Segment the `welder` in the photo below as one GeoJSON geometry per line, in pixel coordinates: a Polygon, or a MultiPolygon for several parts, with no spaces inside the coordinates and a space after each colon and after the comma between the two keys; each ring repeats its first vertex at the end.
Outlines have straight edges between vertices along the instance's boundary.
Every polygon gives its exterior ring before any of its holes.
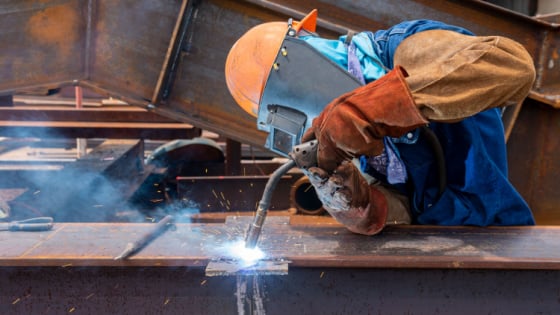
{"type": "Polygon", "coordinates": [[[334,218],[353,232],[368,235],[378,234],[387,224],[471,225],[476,226],[503,225],[530,225],[535,224],[531,209],[508,180],[505,137],[501,115],[505,107],[522,101],[528,94],[536,77],[532,58],[521,44],[503,36],[478,36],[464,28],[432,20],[414,20],[402,22],[387,29],[346,34],[336,39],[321,38],[316,32],[317,11],[313,10],[300,21],[268,22],[252,27],[232,47],[227,58],[225,71],[228,88],[238,105],[258,120],[257,127],[270,133],[266,147],[285,156],[295,144],[317,141],[316,165],[304,170],[324,207],[334,218]],[[290,69],[282,67],[304,55],[306,59],[290,69]],[[345,78],[334,75],[343,70],[345,78]],[[294,53],[300,46],[302,53],[294,53]],[[318,98],[319,108],[313,103],[318,98]]]}

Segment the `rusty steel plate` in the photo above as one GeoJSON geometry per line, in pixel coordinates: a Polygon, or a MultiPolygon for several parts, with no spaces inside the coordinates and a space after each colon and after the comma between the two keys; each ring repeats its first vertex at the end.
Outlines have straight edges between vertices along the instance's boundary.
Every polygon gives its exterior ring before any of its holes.
{"type": "MultiPolygon", "coordinates": [[[[495,269],[560,270],[559,227],[494,227],[490,228],[415,226],[387,227],[381,234],[371,237],[351,233],[338,224],[308,223],[301,224],[289,223],[285,217],[273,216],[266,219],[258,246],[266,255],[261,259],[289,261],[289,267],[405,268],[482,269],[495,269]]],[[[206,267],[211,260],[237,259],[236,248],[244,239],[245,233],[252,219],[248,216],[228,218],[225,223],[180,223],[155,239],[139,252],[125,260],[114,260],[129,244],[141,238],[154,225],[149,223],[56,223],[51,231],[33,233],[27,232],[1,232],[0,247],[8,250],[0,251],[0,266],[181,266],[206,267]]]]}

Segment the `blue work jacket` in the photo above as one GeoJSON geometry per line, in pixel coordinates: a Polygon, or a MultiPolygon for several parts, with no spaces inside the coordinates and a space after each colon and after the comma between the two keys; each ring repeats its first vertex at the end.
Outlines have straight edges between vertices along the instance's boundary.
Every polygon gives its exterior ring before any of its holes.
{"type": "MultiPolygon", "coordinates": [[[[532,213],[527,204],[509,181],[507,175],[507,162],[504,132],[500,109],[494,108],[480,113],[456,123],[444,123],[430,122],[429,127],[435,134],[441,143],[446,167],[446,185],[443,191],[439,192],[438,169],[433,149],[422,132],[413,132],[398,139],[385,139],[392,142],[405,166],[407,174],[407,182],[393,186],[410,197],[413,221],[420,224],[485,226],[492,225],[531,225],[535,223],[532,213]]],[[[425,30],[444,29],[472,35],[468,30],[431,20],[416,20],[400,23],[386,30],[359,33],[358,41],[363,41],[365,34],[372,43],[357,56],[361,59],[371,57],[382,62],[378,69],[363,69],[366,82],[376,78],[368,78],[366,74],[386,71],[393,68],[393,57],[396,49],[402,40],[411,35],[425,30]]],[[[327,54],[335,56],[340,52],[339,46],[331,42],[327,54]]],[[[374,170],[364,168],[362,171],[369,172],[378,179],[386,181],[385,177],[374,170]]],[[[322,51],[321,43],[310,43],[322,51]]],[[[343,67],[347,66],[339,57],[338,63],[343,67]]],[[[359,52],[363,43],[357,42],[359,52]]],[[[339,41],[346,39],[342,36],[339,41]]]]}

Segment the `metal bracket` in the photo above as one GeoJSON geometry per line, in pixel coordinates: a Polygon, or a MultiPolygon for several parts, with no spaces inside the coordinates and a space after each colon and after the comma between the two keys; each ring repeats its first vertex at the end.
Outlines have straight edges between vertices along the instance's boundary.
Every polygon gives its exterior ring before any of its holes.
{"type": "Polygon", "coordinates": [[[238,260],[230,259],[217,259],[211,261],[207,266],[205,272],[206,276],[229,276],[244,275],[248,276],[253,275],[288,275],[288,265],[290,261],[282,259],[263,260],[259,260],[248,264],[238,260]]]}
{"type": "MultiPolygon", "coordinates": [[[[251,261],[243,261],[236,258],[228,257],[222,257],[211,259],[205,270],[206,276],[236,276],[241,275],[245,276],[266,275],[288,275],[288,266],[291,261],[277,257],[272,257],[251,261]]],[[[239,230],[239,227],[245,227],[252,221],[252,217],[242,216],[228,216],[225,221],[225,225],[230,227],[234,230],[239,230]]],[[[267,225],[289,225],[289,217],[278,216],[269,218],[266,222],[267,225]]]]}

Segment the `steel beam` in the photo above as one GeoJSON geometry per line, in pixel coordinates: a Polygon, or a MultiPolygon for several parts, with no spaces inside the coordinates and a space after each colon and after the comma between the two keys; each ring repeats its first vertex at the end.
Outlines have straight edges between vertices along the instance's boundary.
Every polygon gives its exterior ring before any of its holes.
{"type": "Polygon", "coordinates": [[[146,123],[124,122],[79,122],[35,121],[31,122],[27,121],[8,121],[0,120],[0,134],[5,137],[16,137],[39,138],[45,139],[52,138],[98,138],[121,139],[143,139],[160,140],[189,139],[200,136],[202,132],[200,128],[195,128],[190,125],[182,123],[146,123]]]}
{"type": "MultiPolygon", "coordinates": [[[[180,176],[176,178],[177,182],[177,189],[180,200],[187,201],[198,206],[200,212],[219,212],[255,210],[259,201],[262,197],[264,188],[270,177],[269,175],[246,175],[242,176],[180,176]]],[[[270,208],[272,210],[285,210],[291,207],[290,192],[295,182],[304,175],[301,173],[293,173],[281,178],[272,198],[270,208]]]]}
{"type": "Polygon", "coordinates": [[[237,107],[226,89],[223,73],[223,66],[230,47],[251,26],[271,20],[285,20],[289,17],[299,18],[314,8],[320,9],[319,33],[327,37],[335,37],[349,30],[373,30],[384,28],[406,19],[430,18],[466,27],[481,35],[494,34],[511,37],[523,43],[534,58],[538,73],[537,80],[531,95],[548,104],[557,105],[560,74],[558,67],[559,30],[557,20],[551,17],[541,20],[521,15],[481,1],[419,0],[395,3],[387,0],[365,1],[313,1],[277,0],[225,1],[221,0],[169,2],[138,1],[131,7],[127,1],[82,0],[77,1],[52,0],[48,1],[5,1],[0,7],[0,42],[11,44],[0,46],[0,66],[3,70],[0,76],[0,92],[5,93],[40,86],[78,85],[88,87],[101,94],[123,99],[131,104],[148,108],[161,114],[229,137],[240,142],[263,146],[265,135],[255,129],[254,120],[237,107]]]}
{"type": "Polygon", "coordinates": [[[331,268],[291,268],[287,276],[229,277],[206,277],[203,268],[181,267],[138,267],[134,268],[106,267],[82,267],[62,266],[58,267],[4,267],[0,269],[0,314],[202,314],[206,315],[241,314],[398,314],[506,314],[510,315],[543,314],[556,314],[560,312],[558,297],[560,273],[556,271],[501,270],[387,269],[331,268]]]}
{"type": "Polygon", "coordinates": [[[560,152],[560,139],[558,135],[560,124],[560,111],[538,102],[528,99],[519,114],[518,122],[513,129],[508,144],[508,162],[510,166],[510,179],[533,210],[537,224],[560,225],[560,197],[556,190],[560,176],[560,165],[558,161],[558,152],[560,152]]]}
{"type": "Polygon", "coordinates": [[[308,218],[300,222],[293,216],[290,223],[270,217],[264,228],[260,246],[271,259],[282,258],[289,263],[288,275],[208,276],[205,272],[206,265],[214,258],[228,257],[227,245],[241,239],[250,217],[233,217],[224,223],[214,224],[177,223],[175,228],[161,235],[140,252],[127,260],[113,260],[126,246],[152,228],[152,224],[57,223],[52,231],[36,233],[26,232],[3,232],[0,242],[0,313],[5,314],[36,313],[118,313],[129,312],[209,314],[313,314],[346,313],[478,314],[482,313],[505,314],[557,314],[560,310],[560,249],[557,241],[560,236],[560,229],[555,227],[501,227],[491,228],[410,226],[390,227],[374,238],[352,234],[335,222],[308,218]]]}
{"type": "Polygon", "coordinates": [[[55,121],[60,122],[64,121],[85,122],[109,122],[162,123],[178,123],[178,121],[158,115],[141,108],[132,106],[97,106],[78,108],[60,105],[45,105],[35,104],[33,105],[17,105],[4,107],[0,106],[0,117],[6,121],[55,121]]]}
{"type": "MultiPolygon", "coordinates": [[[[267,259],[282,259],[289,262],[290,267],[400,268],[489,269],[560,270],[560,245],[557,240],[560,235],[560,227],[493,227],[489,228],[461,227],[409,226],[388,227],[379,235],[368,237],[351,233],[333,220],[318,220],[306,215],[304,220],[286,220],[286,216],[271,216],[265,223],[259,246],[266,254],[267,259]]],[[[205,267],[213,259],[239,259],[232,245],[243,240],[244,234],[252,219],[250,216],[233,216],[226,219],[225,223],[176,223],[176,228],[169,230],[150,243],[139,253],[127,260],[113,260],[130,242],[134,242],[154,225],[150,223],[56,223],[52,231],[36,233],[22,232],[2,232],[0,259],[0,266],[52,266],[128,266],[176,266],[205,267]]],[[[188,216],[177,213],[175,222],[188,222],[188,216]]]]}
{"type": "Polygon", "coordinates": [[[190,125],[166,118],[141,108],[129,106],[93,107],[77,108],[64,106],[42,105],[16,106],[0,107],[0,135],[7,137],[63,138],[100,138],[123,139],[146,139],[159,140],[190,139],[201,135],[201,130],[190,125]]]}

